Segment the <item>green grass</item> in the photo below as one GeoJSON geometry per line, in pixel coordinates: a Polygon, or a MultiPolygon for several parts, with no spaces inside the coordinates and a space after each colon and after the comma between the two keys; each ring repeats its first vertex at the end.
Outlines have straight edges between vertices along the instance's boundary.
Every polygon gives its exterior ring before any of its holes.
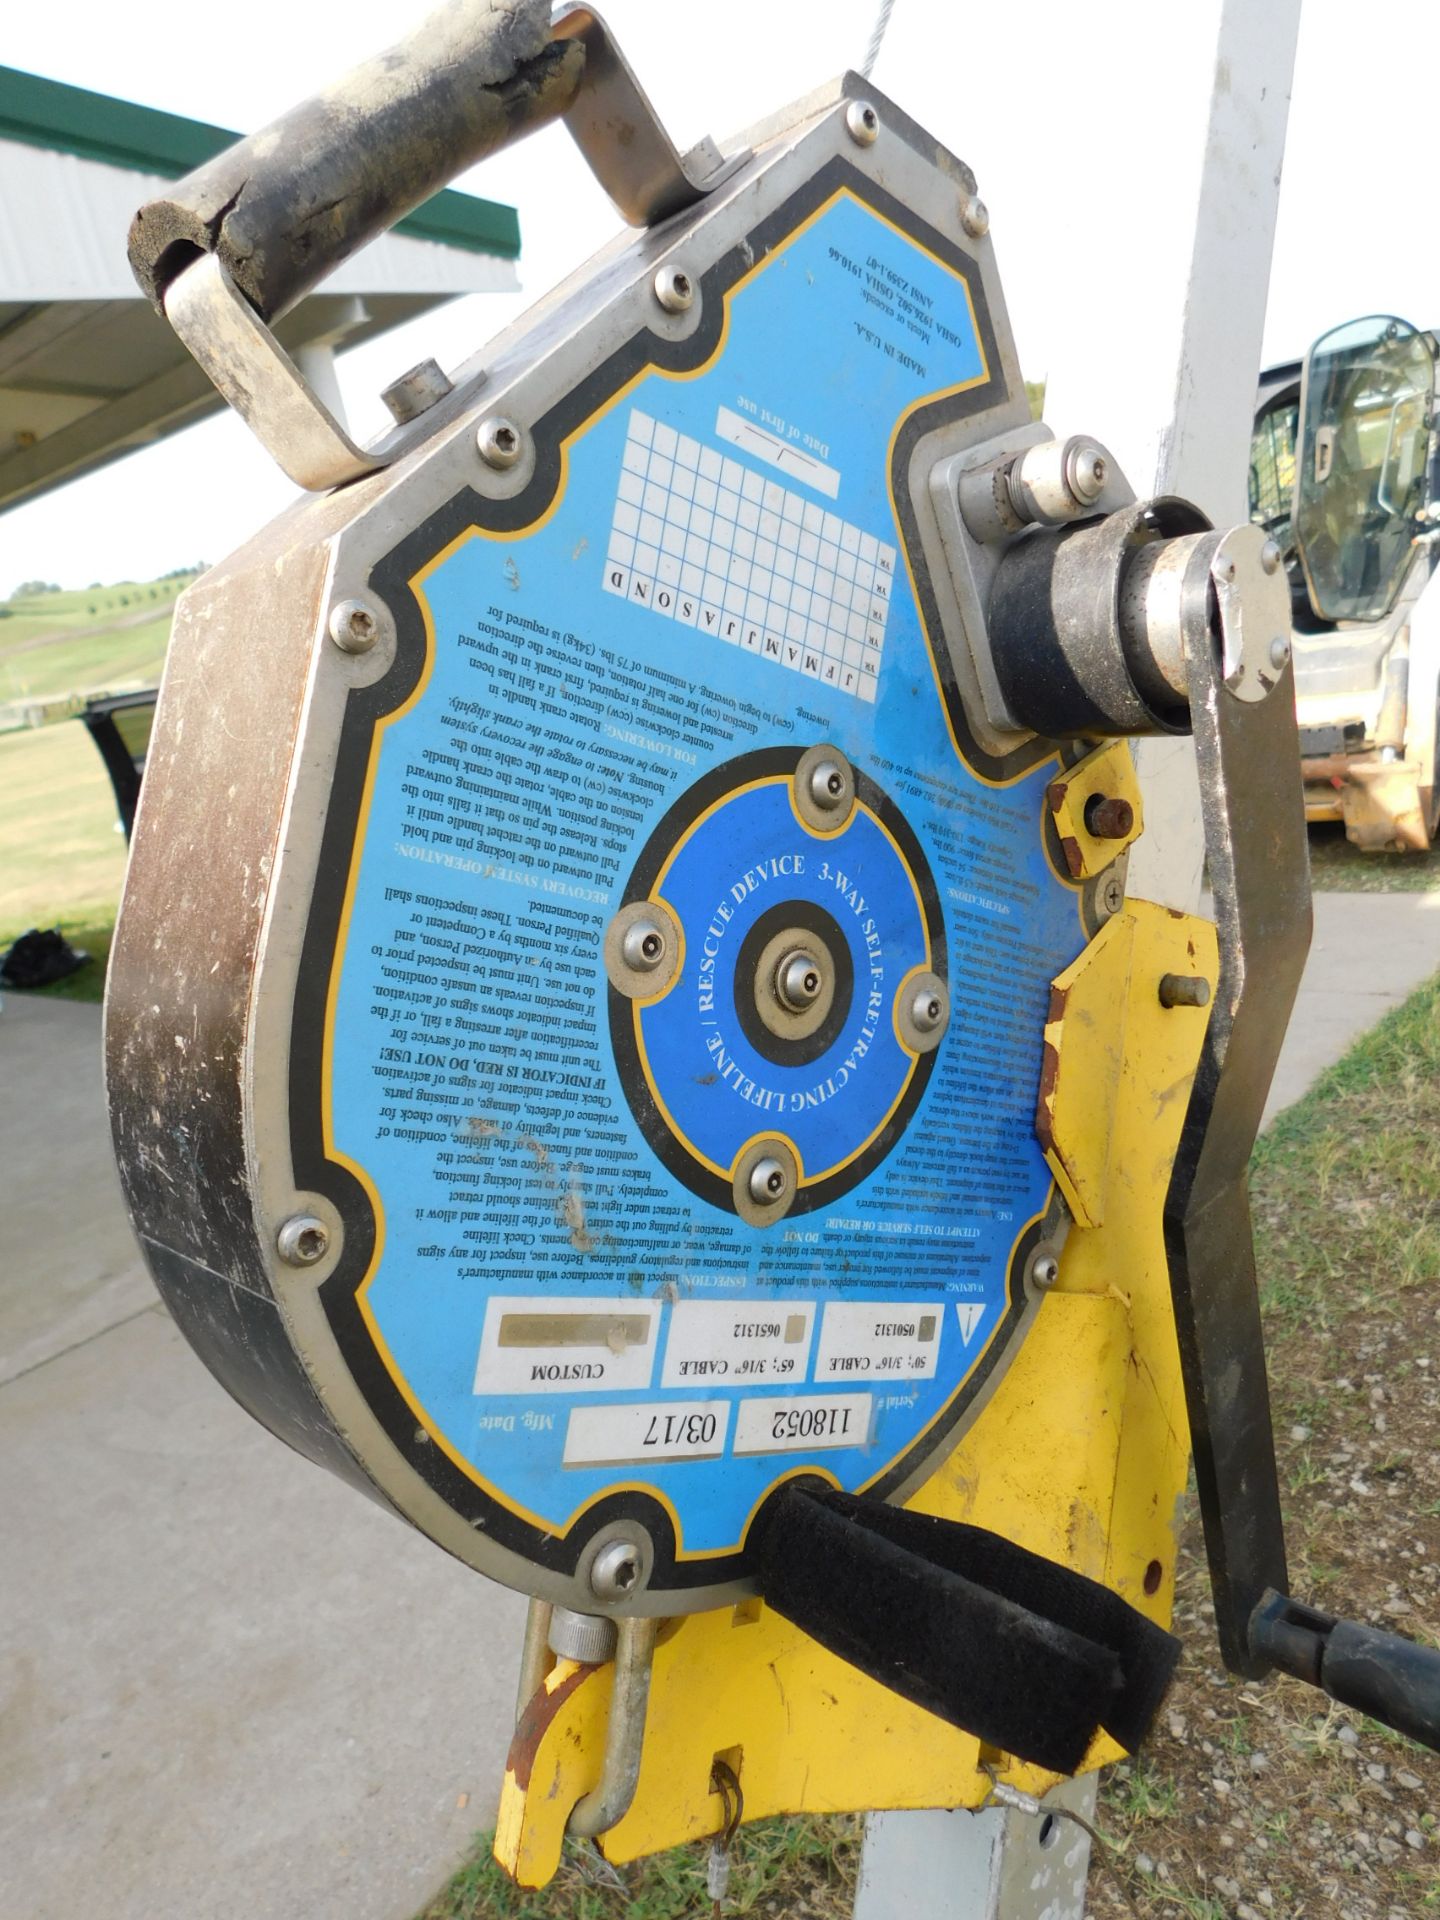
{"type": "Polygon", "coordinates": [[[0,709],[17,700],[48,700],[68,694],[92,694],[154,683],[158,678],[168,639],[174,601],[193,574],[155,582],[62,592],[0,602],[0,696],[0,709]]]}
{"type": "Polygon", "coordinates": [[[121,691],[158,683],[170,631],[171,615],[167,612],[142,625],[98,635],[59,639],[42,647],[0,654],[0,705],[21,699],[48,700],[70,693],[93,694],[121,691]]]}
{"type": "Polygon", "coordinates": [[[1268,1313],[1283,1321],[1329,1327],[1338,1313],[1369,1303],[1364,1283],[1338,1288],[1341,1275],[1369,1272],[1388,1293],[1433,1281],[1440,1272],[1440,980],[1439,975],[1391,1013],[1321,1077],[1303,1101],[1279,1115],[1258,1144],[1252,1168],[1252,1191],[1263,1302],[1268,1313]]]}
{"type": "Polygon", "coordinates": [[[1426,891],[1440,888],[1440,847],[1434,847],[1427,853],[1363,853],[1346,839],[1343,825],[1336,823],[1318,823],[1310,828],[1309,837],[1312,886],[1316,891],[1376,892],[1381,891],[1426,891]]]}
{"type": "MultiPolygon", "coordinates": [[[[528,1891],[515,1888],[490,1856],[491,1835],[478,1835],[475,1856],[424,1910],[417,1920],[621,1920],[691,1920],[710,1911],[706,1886],[707,1844],[678,1847],[618,1870],[607,1867],[591,1850],[569,1842],[560,1872],[545,1890],[528,1891]]],[[[861,1834],[859,1816],[803,1817],[762,1821],[741,1829],[734,1842],[725,1913],[769,1920],[803,1912],[814,1920],[847,1920],[853,1904],[861,1834]]]]}
{"type": "Polygon", "coordinates": [[[116,827],[116,804],[101,759],[82,724],[74,719],[46,728],[0,735],[0,949],[29,928],[59,926],[69,941],[94,955],[93,964],[43,993],[58,997],[98,1001],[103,993],[104,972],[125,868],[126,846],[116,827]]]}

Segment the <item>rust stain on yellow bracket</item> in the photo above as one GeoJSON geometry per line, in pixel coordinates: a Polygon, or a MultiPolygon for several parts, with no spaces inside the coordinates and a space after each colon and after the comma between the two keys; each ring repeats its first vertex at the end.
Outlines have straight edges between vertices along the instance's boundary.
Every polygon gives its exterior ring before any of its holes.
{"type": "Polygon", "coordinates": [[[1143,827],[1141,793],[1129,746],[1122,740],[1104,745],[1050,782],[1046,796],[1070,876],[1077,880],[1094,878],[1141,835],[1143,827]],[[1109,802],[1108,809],[1097,816],[1092,810],[1101,802],[1109,802]],[[1103,832],[1092,831],[1092,823],[1105,827],[1103,832]]]}
{"type": "MultiPolygon", "coordinates": [[[[1162,1232],[1162,1206],[1205,1025],[1204,1010],[1162,1007],[1157,983],[1167,971],[1217,976],[1214,927],[1142,902],[1131,902],[1101,932],[1094,981],[1125,979],[1123,992],[1107,1006],[1095,991],[1114,1036],[1113,1097],[1092,1115],[1095,1139],[1073,1138],[1071,1157],[1105,1167],[1100,1221],[1071,1230],[1057,1286],[1043,1303],[1020,1351],[959,1445],[909,1505],[988,1528],[1110,1585],[1157,1621],[1168,1622],[1173,1595],[1175,1506],[1186,1481],[1188,1439],[1162,1232]]],[[[720,1829],[723,1807],[709,1784],[714,1758],[725,1756],[742,1780],[747,1820],[787,1812],[977,1805],[990,1785],[982,1760],[1022,1790],[1043,1794],[1056,1776],[980,1750],[977,1741],[867,1679],[756,1601],[673,1621],[657,1647],[640,1778],[631,1811],[599,1841],[607,1858],[619,1863],[720,1829]]],[[[523,1886],[542,1886],[557,1870],[568,1812],[598,1779],[610,1692],[610,1670],[560,1665],[521,1720],[503,1790],[495,1857],[523,1886]]],[[[1070,1045],[1091,1048],[1088,1026],[1059,1034],[1062,1072],[1070,1045]]],[[[1102,1737],[1087,1756],[1087,1769],[1118,1758],[1118,1748],[1102,1737]]],[[[1065,1124],[1084,1129],[1081,1111],[1065,1124]]]]}

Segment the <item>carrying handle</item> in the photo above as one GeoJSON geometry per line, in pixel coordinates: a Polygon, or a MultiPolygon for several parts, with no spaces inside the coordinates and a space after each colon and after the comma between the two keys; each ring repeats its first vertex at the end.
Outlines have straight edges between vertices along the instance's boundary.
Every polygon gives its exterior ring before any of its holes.
{"type": "Polygon", "coordinates": [[[730,174],[747,155],[724,157],[708,138],[681,156],[601,17],[588,7],[567,8],[552,19],[547,0],[450,0],[406,39],[192,172],[137,212],[129,234],[130,264],[146,297],[164,314],[167,291],[198,255],[217,254],[227,278],[266,324],[275,321],[353,252],[389,228],[458,174],[551,121],[563,116],[591,169],[630,225],[648,226],[693,203],[730,174]]]}
{"type": "Polygon", "coordinates": [[[143,291],[163,314],[166,290],[197,254],[217,253],[233,282],[264,321],[276,320],[337,265],[474,163],[565,112],[579,91],[586,58],[581,42],[553,39],[547,0],[449,0],[406,40],[362,63],[344,78],[192,172],[137,212],[128,236],[131,266],[143,291]]]}

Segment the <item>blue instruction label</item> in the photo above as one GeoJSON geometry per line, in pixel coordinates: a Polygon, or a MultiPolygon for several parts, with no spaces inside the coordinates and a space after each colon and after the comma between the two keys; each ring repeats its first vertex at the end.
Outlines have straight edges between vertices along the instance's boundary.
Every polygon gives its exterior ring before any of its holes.
{"type": "Polygon", "coordinates": [[[1052,1186],[1032,1130],[1050,983],[1085,943],[1075,896],[1043,852],[1045,764],[1003,785],[971,772],[955,743],[891,493],[891,443],[910,409],[988,377],[963,279],[844,190],[730,288],[718,349],[699,372],[645,371],[568,438],[558,495],[532,527],[458,537],[413,579],[432,637],[417,693],[378,729],[331,1014],[328,1108],[332,1142],[368,1185],[382,1230],[359,1304],[378,1354],[436,1445],[506,1511],[552,1535],[617,1489],[640,1490],[669,1515],[679,1560],[734,1553],[758,1504],[780,1479],[811,1470],[850,1490],[883,1484],[943,1424],[1014,1315],[1010,1257],[1052,1186]]]}

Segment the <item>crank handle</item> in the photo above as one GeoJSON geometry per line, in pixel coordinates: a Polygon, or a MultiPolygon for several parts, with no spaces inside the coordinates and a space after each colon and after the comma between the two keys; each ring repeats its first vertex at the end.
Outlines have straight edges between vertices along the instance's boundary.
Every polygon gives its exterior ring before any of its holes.
{"type": "Polygon", "coordinates": [[[1335,1701],[1364,1713],[1436,1752],[1440,1752],[1440,1650],[1422,1646],[1401,1636],[1350,1621],[1337,1619],[1293,1600],[1268,1588],[1250,1618],[1249,1639],[1251,1651],[1283,1671],[1320,1688],[1335,1701]]]}

